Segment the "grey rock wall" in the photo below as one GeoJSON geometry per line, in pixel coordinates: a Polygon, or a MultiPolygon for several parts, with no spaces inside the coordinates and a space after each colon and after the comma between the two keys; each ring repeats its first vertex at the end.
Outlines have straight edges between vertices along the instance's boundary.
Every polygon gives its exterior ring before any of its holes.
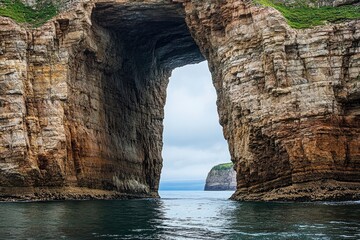
{"type": "Polygon", "coordinates": [[[235,191],[236,189],[236,171],[232,168],[228,168],[230,169],[225,169],[219,170],[213,169],[209,172],[207,177],[206,179],[206,183],[204,189],[206,191],[235,191]]]}

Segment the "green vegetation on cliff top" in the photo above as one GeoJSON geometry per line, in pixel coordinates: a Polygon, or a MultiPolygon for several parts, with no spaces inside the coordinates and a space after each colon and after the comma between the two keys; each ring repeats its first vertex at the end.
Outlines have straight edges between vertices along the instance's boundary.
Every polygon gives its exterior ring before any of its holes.
{"type": "Polygon", "coordinates": [[[215,171],[223,170],[227,170],[232,169],[234,165],[233,164],[231,161],[230,163],[226,163],[217,165],[212,168],[211,170],[217,170],[215,171]]]}
{"type": "Polygon", "coordinates": [[[310,7],[306,5],[306,1],[297,1],[297,3],[291,6],[278,2],[275,0],[253,0],[257,3],[266,6],[274,8],[281,12],[286,19],[288,23],[291,27],[299,29],[308,28],[320,25],[324,25],[327,22],[336,22],[344,20],[356,19],[360,19],[360,6],[350,5],[341,6],[337,7],[310,7]]]}
{"type": "Polygon", "coordinates": [[[56,15],[58,11],[56,6],[49,0],[38,0],[36,6],[32,7],[26,5],[20,0],[0,0],[0,15],[11,18],[19,23],[25,23],[29,24],[34,27],[40,26],[50,19],[56,15]]]}
{"type": "MultiPolygon", "coordinates": [[[[325,24],[327,22],[334,22],[352,19],[360,19],[360,5],[353,5],[334,7],[310,7],[307,5],[307,1],[300,0],[296,1],[296,4],[291,5],[282,3],[275,0],[254,0],[255,3],[274,8],[281,12],[287,20],[289,25],[294,28],[298,28],[299,29],[312,27],[325,24]]],[[[12,18],[19,23],[27,23],[35,27],[42,25],[57,14],[58,10],[51,0],[38,0],[36,5],[32,7],[26,5],[20,0],[0,0],[0,15],[12,18]]],[[[308,0],[313,2],[317,0],[308,0]]]]}

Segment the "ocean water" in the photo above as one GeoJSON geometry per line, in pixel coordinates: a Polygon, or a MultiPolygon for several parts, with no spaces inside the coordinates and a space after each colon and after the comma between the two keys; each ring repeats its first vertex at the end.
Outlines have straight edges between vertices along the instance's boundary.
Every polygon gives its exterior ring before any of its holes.
{"type": "Polygon", "coordinates": [[[124,200],[110,201],[66,201],[23,203],[0,203],[0,239],[6,239],[360,239],[360,202],[285,203],[248,203],[228,200],[232,192],[174,191],[160,192],[161,199],[124,200]]]}

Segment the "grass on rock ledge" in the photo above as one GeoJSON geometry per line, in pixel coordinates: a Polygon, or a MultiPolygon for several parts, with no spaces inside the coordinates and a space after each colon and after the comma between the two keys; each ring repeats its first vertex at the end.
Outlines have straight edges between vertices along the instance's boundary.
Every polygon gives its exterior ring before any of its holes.
{"type": "Polygon", "coordinates": [[[281,12],[286,19],[289,25],[294,28],[300,29],[309,28],[320,25],[324,25],[328,22],[337,22],[345,20],[360,19],[360,5],[347,5],[336,7],[310,7],[305,5],[303,1],[297,1],[297,3],[292,6],[286,5],[282,3],[276,2],[276,0],[254,0],[254,2],[262,5],[274,8],[281,12]]]}
{"type": "Polygon", "coordinates": [[[32,7],[26,5],[20,0],[0,0],[0,15],[11,18],[19,23],[26,23],[34,27],[37,27],[42,25],[53,17],[58,13],[58,9],[52,2],[48,0],[44,0],[40,1],[38,0],[36,5],[32,7]]]}
{"type": "Polygon", "coordinates": [[[223,170],[227,170],[232,169],[234,165],[233,164],[231,161],[230,163],[226,163],[217,165],[211,169],[214,170],[218,170],[216,171],[223,170]]]}

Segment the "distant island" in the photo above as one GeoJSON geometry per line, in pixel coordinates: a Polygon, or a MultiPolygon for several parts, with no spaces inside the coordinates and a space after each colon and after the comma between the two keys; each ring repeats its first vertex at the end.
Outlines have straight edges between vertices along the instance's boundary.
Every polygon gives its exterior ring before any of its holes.
{"type": "Polygon", "coordinates": [[[208,174],[204,190],[207,191],[219,191],[236,190],[236,173],[234,169],[232,168],[234,167],[233,163],[223,163],[225,164],[221,164],[214,166],[208,174]]]}

